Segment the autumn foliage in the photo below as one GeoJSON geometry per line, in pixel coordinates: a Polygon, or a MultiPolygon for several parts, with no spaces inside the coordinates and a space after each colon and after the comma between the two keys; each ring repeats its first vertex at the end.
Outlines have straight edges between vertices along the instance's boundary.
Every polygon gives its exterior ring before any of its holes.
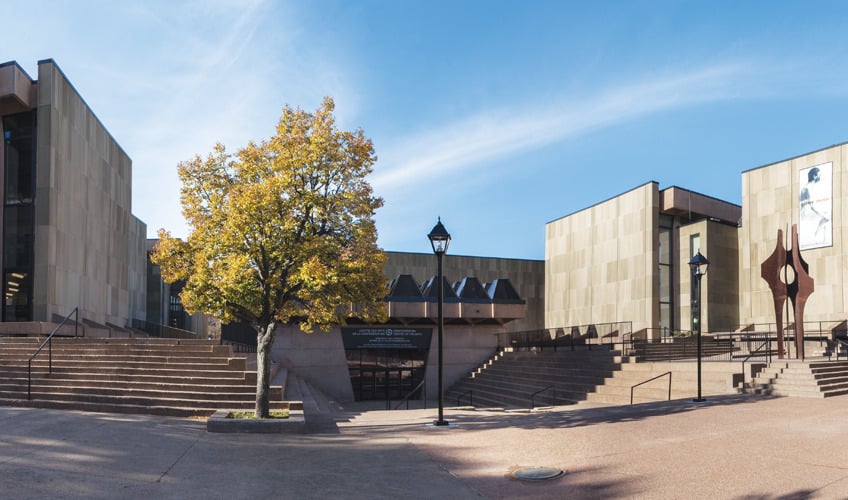
{"type": "Polygon", "coordinates": [[[246,321],[257,330],[258,373],[256,415],[268,416],[269,355],[277,324],[299,322],[304,330],[326,329],[352,315],[367,320],[383,320],[386,283],[383,273],[385,254],[377,247],[377,233],[373,217],[383,200],[374,196],[366,179],[376,159],[371,141],[359,129],[353,132],[337,130],[333,115],[334,101],[328,97],[314,114],[285,106],[274,137],[258,143],[252,142],[232,155],[219,143],[207,157],[198,156],[179,165],[182,209],[191,232],[185,241],[174,238],[163,229],[152,260],[160,265],[165,282],[186,281],[180,298],[187,311],[209,313],[225,322],[246,321]]]}

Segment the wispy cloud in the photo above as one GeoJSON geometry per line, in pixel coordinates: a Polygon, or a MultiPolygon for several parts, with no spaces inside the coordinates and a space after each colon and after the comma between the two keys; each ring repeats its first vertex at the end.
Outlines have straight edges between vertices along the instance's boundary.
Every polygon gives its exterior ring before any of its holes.
{"type": "Polygon", "coordinates": [[[576,96],[535,108],[503,109],[485,111],[457,122],[402,139],[380,153],[380,160],[371,182],[378,191],[389,192],[416,186],[449,171],[455,175],[474,168],[485,162],[570,138],[604,127],[625,122],[658,112],[708,102],[733,98],[738,94],[734,84],[746,71],[742,65],[724,65],[671,76],[667,75],[606,89],[589,96],[576,96]]]}

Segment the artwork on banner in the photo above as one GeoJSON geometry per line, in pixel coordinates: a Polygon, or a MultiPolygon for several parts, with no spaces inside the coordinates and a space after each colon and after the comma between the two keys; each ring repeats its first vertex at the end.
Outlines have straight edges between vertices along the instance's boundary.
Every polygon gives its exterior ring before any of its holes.
{"type": "Polygon", "coordinates": [[[804,250],[832,246],[832,162],[823,164],[800,170],[799,186],[801,186],[799,194],[799,244],[800,250],[804,250]]]}

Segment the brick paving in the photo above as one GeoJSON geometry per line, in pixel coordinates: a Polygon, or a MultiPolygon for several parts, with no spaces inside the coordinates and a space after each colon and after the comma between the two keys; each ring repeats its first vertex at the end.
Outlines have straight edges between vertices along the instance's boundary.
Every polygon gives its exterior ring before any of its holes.
{"type": "Polygon", "coordinates": [[[819,399],[716,396],[701,404],[685,400],[629,406],[579,405],[529,413],[447,409],[445,417],[455,425],[446,429],[426,425],[436,416],[436,409],[381,411],[367,405],[347,405],[337,416],[337,429],[322,434],[290,435],[206,434],[203,421],[165,417],[87,413],[71,411],[0,407],[0,498],[358,498],[607,498],[814,499],[848,498],[848,397],[819,399]],[[550,481],[528,482],[512,478],[511,471],[528,466],[548,466],[567,470],[567,475],[550,481]]]}

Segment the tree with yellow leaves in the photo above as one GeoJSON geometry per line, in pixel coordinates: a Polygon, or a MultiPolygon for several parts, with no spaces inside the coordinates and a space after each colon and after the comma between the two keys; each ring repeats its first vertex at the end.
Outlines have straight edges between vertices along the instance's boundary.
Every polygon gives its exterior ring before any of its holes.
{"type": "Polygon", "coordinates": [[[269,415],[270,352],[277,325],[298,322],[307,333],[316,327],[325,330],[351,316],[370,321],[384,319],[385,308],[380,304],[388,291],[383,272],[386,256],[377,246],[377,233],[373,217],[383,200],[374,196],[366,179],[376,159],[372,143],[361,131],[340,131],[335,127],[333,99],[327,97],[314,114],[285,106],[274,136],[259,143],[252,142],[232,155],[219,143],[205,159],[199,156],[178,165],[183,213],[191,232],[184,242],[163,229],[151,260],[160,266],[165,282],[186,281],[180,299],[188,312],[205,312],[225,322],[246,321],[257,331],[257,386],[255,414],[262,419],[269,415]]]}

